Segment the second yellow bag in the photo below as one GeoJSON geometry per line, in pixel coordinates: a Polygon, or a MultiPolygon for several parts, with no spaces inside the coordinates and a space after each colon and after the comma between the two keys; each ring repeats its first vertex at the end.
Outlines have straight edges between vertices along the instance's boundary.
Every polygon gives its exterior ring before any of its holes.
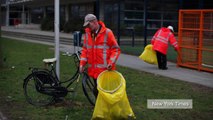
{"type": "Polygon", "coordinates": [[[140,59],[150,64],[156,64],[157,65],[158,64],[157,60],[156,53],[152,48],[153,47],[150,43],[149,45],[147,45],[142,53],[139,57],[140,59]]]}

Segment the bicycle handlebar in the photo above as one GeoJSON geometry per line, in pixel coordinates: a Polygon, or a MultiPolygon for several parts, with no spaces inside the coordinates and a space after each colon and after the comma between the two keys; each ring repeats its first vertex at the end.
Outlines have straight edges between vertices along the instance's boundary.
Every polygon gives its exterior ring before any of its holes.
{"type": "Polygon", "coordinates": [[[79,50],[74,53],[66,52],[63,54],[62,55],[68,56],[72,56],[73,54],[77,54],[79,57],[81,54],[81,50],[79,50]]]}

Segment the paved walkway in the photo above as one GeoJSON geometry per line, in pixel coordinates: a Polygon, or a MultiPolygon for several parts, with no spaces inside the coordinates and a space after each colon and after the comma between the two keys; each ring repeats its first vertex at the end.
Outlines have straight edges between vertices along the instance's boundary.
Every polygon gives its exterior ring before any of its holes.
{"type": "MultiPolygon", "coordinates": [[[[118,65],[125,66],[130,68],[147,72],[151,73],[168,77],[173,78],[179,80],[186,81],[190,82],[195,83],[213,88],[213,74],[211,73],[200,71],[190,69],[186,68],[177,67],[175,63],[168,62],[168,70],[158,70],[157,66],[148,64],[142,61],[138,58],[138,56],[127,55],[125,54],[121,54],[117,63],[118,65]]],[[[34,30],[24,29],[15,29],[12,27],[2,27],[3,31],[6,30],[8,30],[20,32],[37,34],[42,35],[49,35],[53,36],[55,34],[52,32],[46,32],[38,30],[32,29],[34,30]]],[[[69,45],[60,45],[60,50],[66,52],[70,52],[70,53],[74,52],[74,47],[69,45]]],[[[72,35],[70,34],[61,33],[60,36],[65,37],[70,37],[71,40],[72,35]]],[[[54,45],[53,43],[44,42],[40,42],[38,43],[54,45]]],[[[27,39],[21,39],[24,40],[32,42],[38,42],[27,39]]]]}
{"type": "MultiPolygon", "coordinates": [[[[121,54],[118,60],[117,64],[119,65],[128,67],[134,69],[147,72],[172,78],[179,80],[186,81],[199,84],[213,88],[213,74],[211,73],[194,70],[185,68],[177,67],[178,66],[174,63],[170,62],[167,63],[168,69],[169,70],[159,70],[156,65],[154,65],[148,64],[138,58],[138,56],[129,55],[125,54],[121,54]]],[[[60,47],[61,51],[73,53],[74,52],[74,48],[75,47],[63,45],[60,47]]],[[[75,49],[79,49],[77,48],[75,48],[75,49]]]]}

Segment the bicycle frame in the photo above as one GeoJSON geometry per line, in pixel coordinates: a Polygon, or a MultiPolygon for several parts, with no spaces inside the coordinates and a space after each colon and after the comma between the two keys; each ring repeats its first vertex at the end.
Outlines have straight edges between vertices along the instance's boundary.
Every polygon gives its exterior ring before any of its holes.
{"type": "MultiPolygon", "coordinates": [[[[77,60],[78,64],[79,65],[76,65],[76,67],[77,69],[72,77],[65,81],[61,81],[61,83],[58,78],[58,76],[57,79],[58,80],[60,85],[64,84],[62,83],[66,83],[71,82],[65,87],[68,88],[72,85],[74,81],[79,79],[81,73],[79,72],[79,68],[80,56],[79,55],[81,54],[79,50],[78,52],[77,52],[73,54],[72,55],[72,56],[75,55],[74,57],[77,57],[78,62],[77,60]]],[[[52,70],[55,76],[57,76],[56,74],[55,68],[53,65],[52,70]]],[[[71,92],[73,91],[68,91],[71,92]]],[[[76,61],[74,62],[76,63],[76,61]]],[[[74,59],[75,61],[75,58],[74,59]]]]}
{"type": "Polygon", "coordinates": [[[50,99],[46,99],[47,102],[43,104],[41,102],[39,97],[37,101],[36,98],[31,97],[31,93],[29,91],[28,93],[28,88],[34,90],[32,89],[37,89],[32,95],[36,94],[36,91],[39,93],[46,95],[50,97],[51,97],[51,95],[53,100],[58,98],[60,97],[64,97],[66,96],[68,92],[74,92],[78,84],[81,73],[83,76],[82,85],[84,94],[92,105],[94,105],[94,102],[92,97],[91,99],[91,94],[93,94],[93,89],[94,85],[90,80],[89,76],[87,75],[86,71],[82,73],[79,72],[80,54],[80,52],[79,51],[73,54],[72,54],[74,62],[76,65],[76,70],[73,76],[69,79],[65,81],[59,81],[54,64],[54,62],[50,62],[47,60],[49,62],[45,62],[45,65],[49,67],[45,68],[32,68],[32,73],[25,78],[23,86],[25,95],[28,102],[34,105],[40,104],[43,105],[49,105],[47,104],[52,102],[48,100],[50,99]],[[74,89],[72,90],[67,89],[72,85],[72,83],[74,87],[74,89]],[[76,82],[75,86],[73,83],[75,82],[76,80],[76,82]],[[88,88],[91,90],[87,91],[87,89],[88,88]],[[32,100],[33,99],[36,101],[32,102],[32,100]],[[67,85],[63,84],[66,83],[67,83],[67,85]]]}

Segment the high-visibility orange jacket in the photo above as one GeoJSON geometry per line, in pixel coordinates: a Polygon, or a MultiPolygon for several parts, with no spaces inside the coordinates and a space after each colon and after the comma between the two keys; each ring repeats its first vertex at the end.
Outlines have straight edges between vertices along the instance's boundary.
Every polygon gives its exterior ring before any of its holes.
{"type": "Polygon", "coordinates": [[[168,42],[170,42],[171,46],[172,44],[175,49],[176,50],[180,49],[179,48],[176,40],[173,33],[170,30],[170,29],[163,27],[157,31],[153,37],[151,41],[152,46],[153,44],[153,49],[156,51],[161,52],[161,53],[166,55],[167,54],[168,46],[168,42]]]}
{"type": "Polygon", "coordinates": [[[93,78],[97,79],[98,75],[103,71],[107,69],[107,65],[111,64],[112,66],[112,70],[115,70],[115,64],[120,54],[120,48],[114,36],[112,31],[110,29],[106,28],[103,22],[99,21],[99,25],[101,25],[101,27],[100,31],[94,40],[92,37],[92,34],[90,29],[88,28],[85,29],[85,34],[84,39],[80,61],[80,66],[86,66],[84,65],[88,64],[88,72],[89,76],[93,77],[93,78]]]}

